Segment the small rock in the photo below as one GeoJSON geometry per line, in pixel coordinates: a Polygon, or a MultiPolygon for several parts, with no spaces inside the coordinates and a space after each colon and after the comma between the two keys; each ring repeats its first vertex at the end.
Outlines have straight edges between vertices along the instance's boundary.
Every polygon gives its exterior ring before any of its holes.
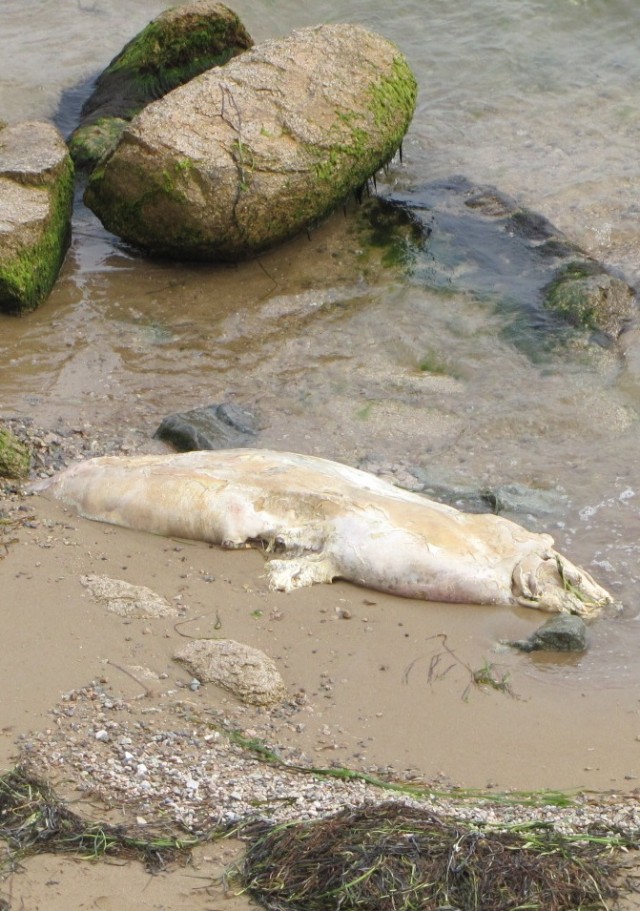
{"type": "Polygon", "coordinates": [[[286,698],[286,690],[282,679],[272,659],[259,650],[229,639],[194,639],[174,655],[175,660],[182,662],[194,676],[203,683],[212,682],[228,690],[243,702],[258,705],[274,705],[286,698]]]}
{"type": "Polygon", "coordinates": [[[94,90],[82,109],[82,122],[69,139],[71,154],[77,166],[91,168],[116,144],[126,126],[142,108],[211,67],[223,65],[231,58],[252,46],[253,41],[234,12],[214,0],[193,0],[168,9],[153,20],[124,47],[97,79],[94,90]]]}
{"type": "Polygon", "coordinates": [[[507,644],[522,651],[528,652],[538,650],[584,652],[587,648],[586,626],[583,620],[576,615],[562,613],[549,620],[525,640],[509,641],[507,644]]]}
{"type": "Polygon", "coordinates": [[[175,413],[165,417],[156,431],[154,437],[172,445],[179,451],[208,450],[243,447],[253,441],[258,429],[256,417],[250,412],[229,403],[223,403],[200,407],[186,412],[175,413]]]}

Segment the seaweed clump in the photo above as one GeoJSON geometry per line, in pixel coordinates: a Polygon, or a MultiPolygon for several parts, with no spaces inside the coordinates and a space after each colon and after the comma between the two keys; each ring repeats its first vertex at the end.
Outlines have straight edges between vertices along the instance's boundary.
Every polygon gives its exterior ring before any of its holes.
{"type": "Polygon", "coordinates": [[[56,795],[52,788],[29,773],[25,768],[18,767],[0,777],[0,838],[7,843],[8,851],[4,862],[0,864],[0,873],[14,865],[19,858],[40,853],[74,854],[93,859],[109,856],[142,861],[150,871],[156,872],[165,868],[167,863],[188,858],[190,848],[198,841],[192,837],[179,838],[172,834],[147,826],[117,826],[87,821],[67,807],[56,795]]]}
{"type": "Polygon", "coordinates": [[[619,867],[602,840],[563,836],[547,826],[524,826],[505,831],[495,831],[439,817],[429,811],[395,802],[345,810],[322,820],[275,825],[258,834],[248,852],[242,873],[244,886],[250,894],[270,911],[421,911],[514,911],[525,908],[529,911],[576,911],[588,908],[607,908],[607,899],[618,897],[614,879],[619,867]]]}

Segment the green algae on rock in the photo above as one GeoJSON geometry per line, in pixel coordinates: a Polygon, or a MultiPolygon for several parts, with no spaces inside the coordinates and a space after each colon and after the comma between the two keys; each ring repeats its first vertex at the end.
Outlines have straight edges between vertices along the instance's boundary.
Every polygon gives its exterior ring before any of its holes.
{"type": "Polygon", "coordinates": [[[251,37],[236,14],[223,4],[212,0],[196,0],[181,6],[167,10],[153,20],[125,46],[98,78],[93,93],[82,108],[82,122],[69,139],[71,155],[77,167],[90,169],[116,144],[125,126],[144,106],[210,68],[224,64],[253,45],[251,37]]]}
{"type": "Polygon", "coordinates": [[[544,304],[547,309],[554,312],[576,327],[599,331],[616,339],[637,315],[637,305],[634,291],[627,283],[611,274],[596,261],[583,257],[571,262],[559,271],[545,290],[544,304]]]}
{"type": "Polygon", "coordinates": [[[70,222],[73,192],[73,166],[64,139],[52,125],[39,122],[23,122],[0,131],[0,311],[19,313],[36,308],[48,295],[59,273],[70,240],[70,222]]]}
{"type": "Polygon", "coordinates": [[[31,457],[29,448],[23,443],[7,428],[0,424],[0,477],[17,479],[26,477],[29,472],[31,457]]]}
{"type": "Polygon", "coordinates": [[[155,255],[206,261],[246,259],[306,229],[325,216],[394,156],[410,123],[416,102],[417,83],[403,55],[390,41],[359,26],[344,24],[301,29],[287,38],[265,42],[218,69],[212,69],[146,107],[126,128],[115,150],[91,175],[84,199],[110,231],[155,255]]]}

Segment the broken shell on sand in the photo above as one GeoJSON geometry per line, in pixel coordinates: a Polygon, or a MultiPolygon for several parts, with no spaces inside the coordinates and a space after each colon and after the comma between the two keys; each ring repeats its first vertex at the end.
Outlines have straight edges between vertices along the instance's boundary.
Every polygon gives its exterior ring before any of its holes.
{"type": "Polygon", "coordinates": [[[588,575],[554,550],[551,536],[533,533],[502,517],[491,514],[468,514],[397,487],[368,473],[317,457],[276,451],[239,449],[136,457],[105,457],[87,460],[31,487],[74,508],[84,517],[162,535],[196,539],[229,547],[256,546],[279,557],[267,559],[266,570],[272,588],[286,591],[339,578],[371,588],[408,597],[445,602],[527,606],[553,612],[567,611],[591,618],[614,599],[588,575]]]}

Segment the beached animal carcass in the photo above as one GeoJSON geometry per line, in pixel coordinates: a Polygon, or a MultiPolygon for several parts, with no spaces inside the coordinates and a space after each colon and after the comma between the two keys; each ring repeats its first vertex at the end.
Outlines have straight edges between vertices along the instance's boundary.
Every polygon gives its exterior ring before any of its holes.
{"type": "Polygon", "coordinates": [[[550,535],[533,533],[505,518],[491,514],[468,514],[397,487],[364,471],[316,457],[285,452],[243,449],[132,457],[102,457],[81,462],[47,480],[36,483],[34,489],[69,505],[88,518],[158,534],[207,541],[229,548],[256,546],[267,552],[266,572],[272,588],[287,591],[315,583],[339,579],[397,595],[443,602],[530,606],[547,611],[566,611],[592,617],[613,599],[590,575],[556,552],[550,535]]]}

